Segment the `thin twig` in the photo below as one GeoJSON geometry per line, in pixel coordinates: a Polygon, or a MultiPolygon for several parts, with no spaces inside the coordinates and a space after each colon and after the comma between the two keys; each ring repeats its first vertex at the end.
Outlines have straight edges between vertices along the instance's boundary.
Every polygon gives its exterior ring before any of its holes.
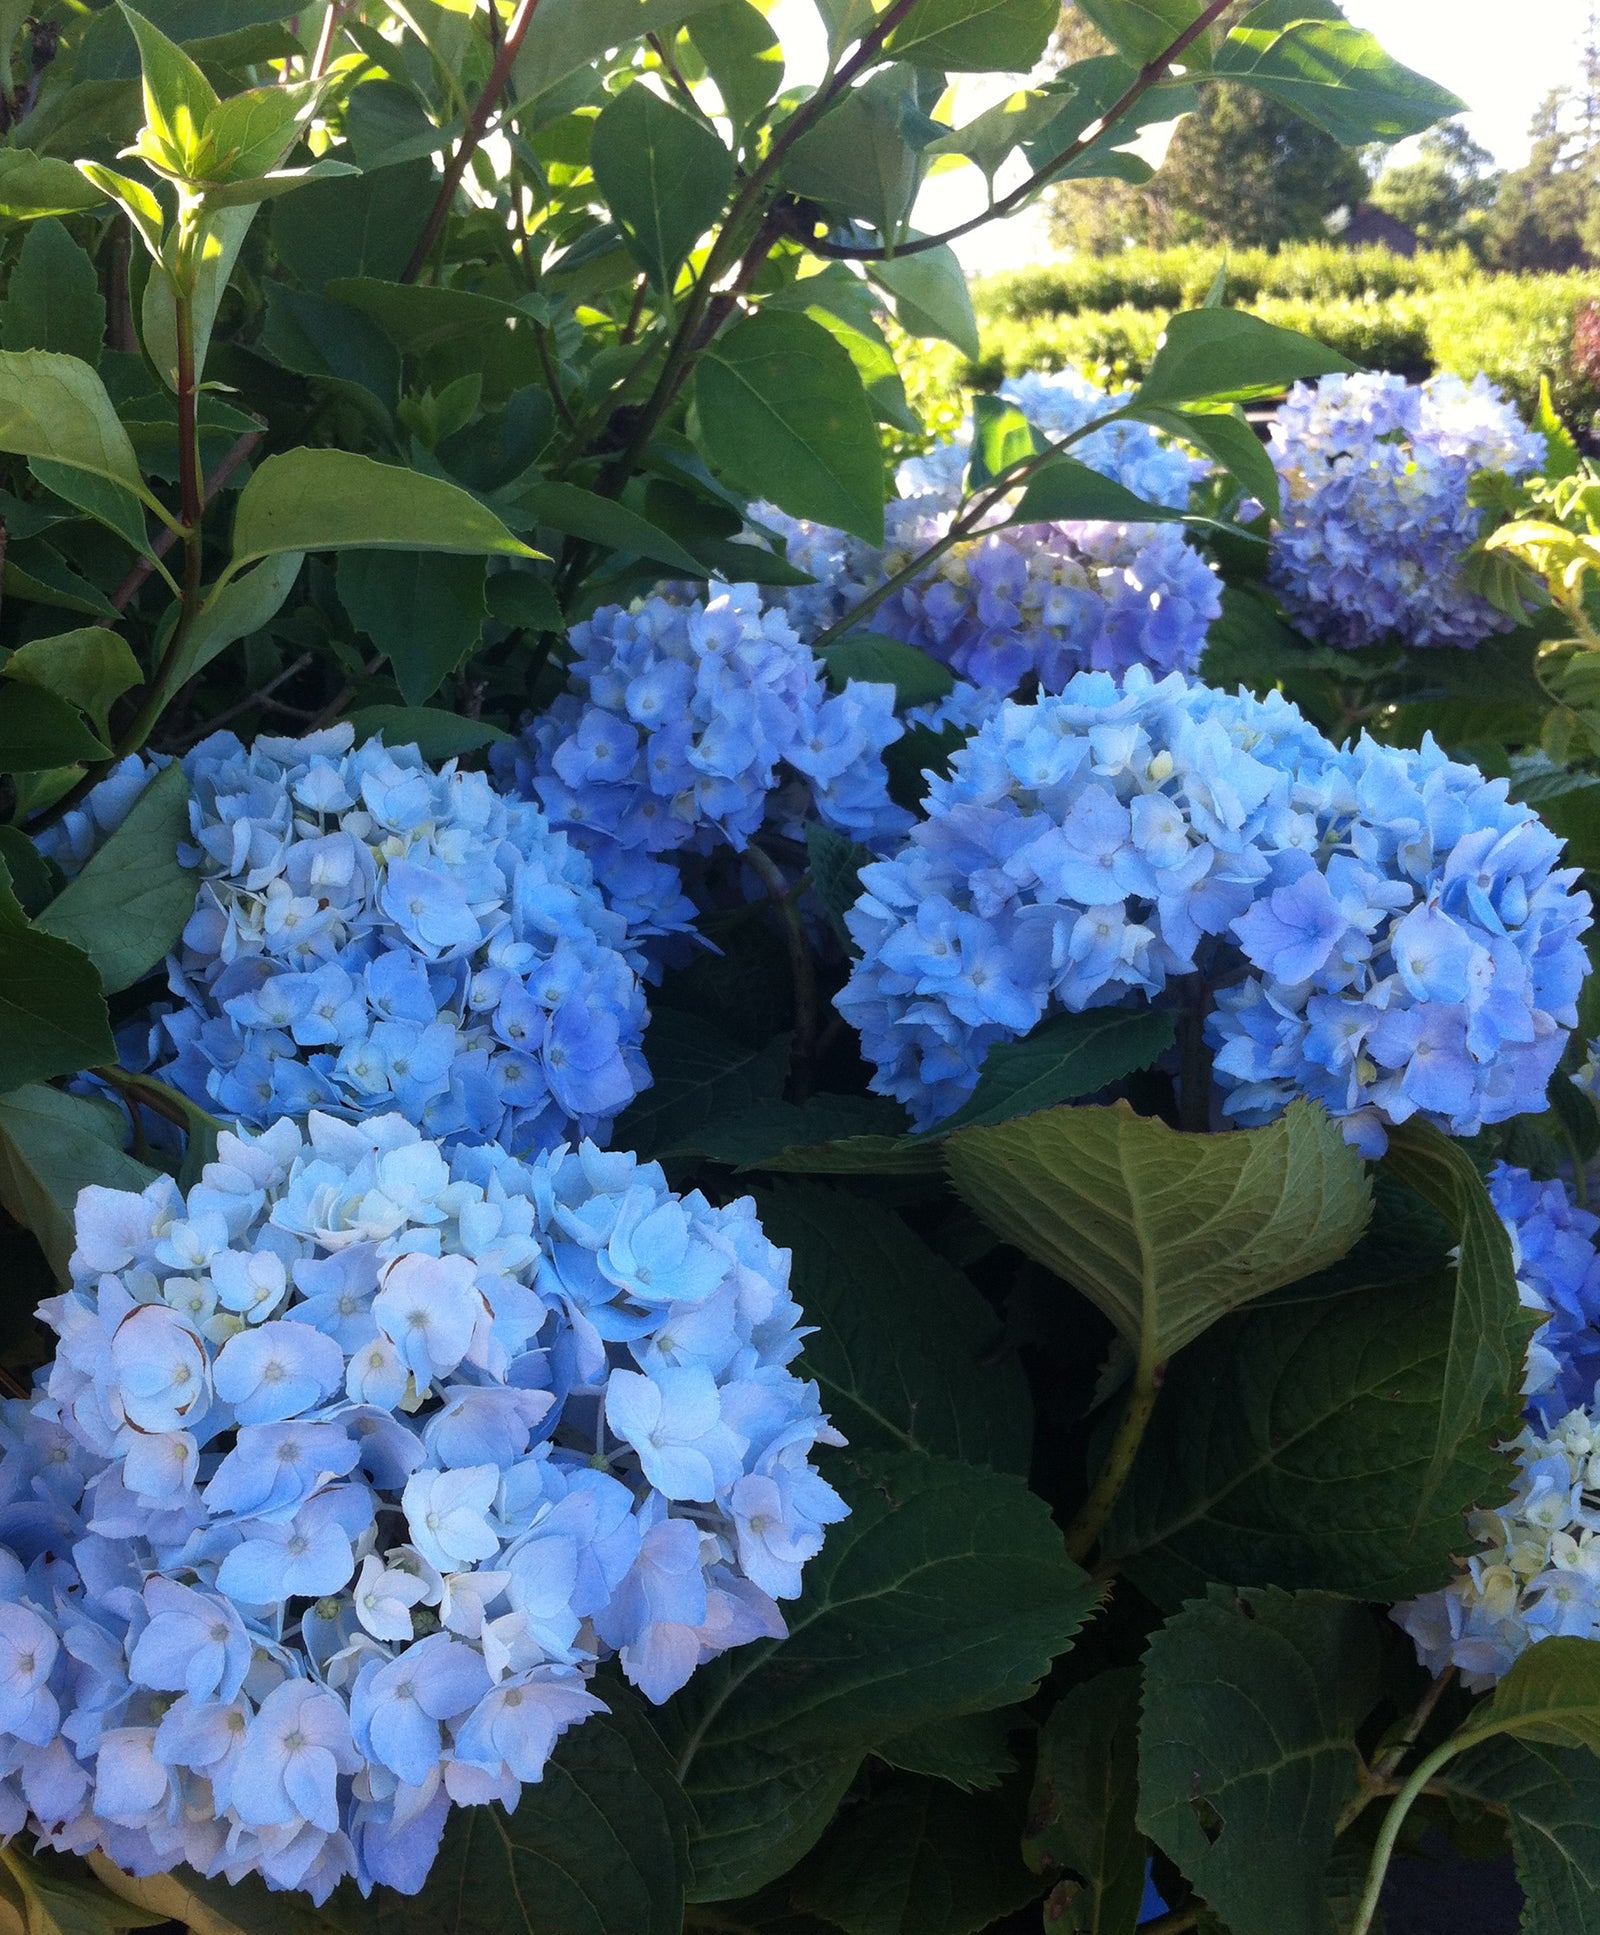
{"type": "MultiPolygon", "coordinates": [[[[310,667],[314,660],[314,654],[307,650],[266,683],[204,722],[184,737],[183,750],[188,748],[259,705],[271,705],[274,692],[310,667]]],[[[309,719],[314,715],[308,710],[279,707],[275,709],[290,711],[293,716],[309,719]]]]}
{"type": "Polygon", "coordinates": [[[485,87],[472,112],[458,146],[446,165],[436,200],[399,281],[413,283],[429,259],[442,235],[458,188],[472,158],[488,132],[539,0],[520,0],[501,43],[485,87]]]}
{"type": "Polygon", "coordinates": [[[770,856],[752,841],[742,856],[761,880],[772,903],[783,919],[793,984],[795,1016],[791,1050],[790,1100],[803,1103],[810,1095],[814,1071],[819,1019],[819,1006],[815,966],[798,902],[799,895],[770,856]]]}

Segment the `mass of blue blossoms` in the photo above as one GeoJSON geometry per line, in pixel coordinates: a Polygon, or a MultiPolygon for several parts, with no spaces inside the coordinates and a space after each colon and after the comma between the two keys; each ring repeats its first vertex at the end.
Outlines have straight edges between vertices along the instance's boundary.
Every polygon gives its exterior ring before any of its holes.
{"type": "Polygon", "coordinates": [[[652,1701],[664,1700],[708,1657],[785,1629],[777,1601],[798,1593],[802,1568],[845,1507],[808,1461],[815,1444],[840,1442],[792,1365],[803,1334],[787,1285],[789,1257],[764,1238],[752,1204],[673,1195],[656,1166],[585,1144],[521,1162],[493,1146],[447,1152],[396,1114],[352,1124],[318,1115],[220,1139],[218,1155],[186,1197],[165,1177],[139,1195],[92,1187],[79,1196],[71,1289],[41,1308],[60,1343],[31,1400],[5,1404],[0,1482],[0,1827],[148,1875],[177,1865],[325,1897],[342,1876],[414,1892],[428,1873],[450,1805],[515,1804],[565,1730],[603,1707],[590,1684],[597,1661],[611,1656],[652,1701]]]}
{"type": "Polygon", "coordinates": [[[261,737],[248,750],[229,734],[214,735],[186,757],[198,903],[168,970],[176,1006],[157,1020],[150,1059],[160,1077],[219,1115],[254,1126],[317,1109],[351,1120],[394,1109],[438,1138],[493,1140],[522,1155],[583,1135],[599,1136],[649,1079],[639,1046],[648,1015],[626,919],[603,901],[585,856],[532,805],[500,796],[484,775],[429,767],[414,748],[386,748],[378,738],[357,746],[343,723],[299,740],[261,737]]]}
{"type": "Polygon", "coordinates": [[[1326,375],[1314,386],[1296,384],[1271,424],[1271,453],[1282,483],[1282,518],[1272,537],[1269,581],[1288,613],[1310,637],[1339,648],[1382,644],[1469,647],[1512,622],[1462,582],[1461,565],[1481,534],[1482,515],[1468,500],[1473,475],[1489,469],[1520,478],[1539,468],[1545,457],[1545,439],[1526,428],[1500,393],[1481,374],[1470,384],[1444,374],[1414,386],[1397,375],[1326,375]]]}
{"type": "Polygon", "coordinates": [[[670,936],[688,930],[696,911],[669,856],[743,850],[765,828],[793,835],[812,817],[864,843],[883,844],[907,830],[912,816],[890,800],[881,752],[903,734],[892,685],[850,681],[842,692],[829,693],[816,655],[799,640],[781,609],[763,610],[757,586],[735,586],[706,602],[655,596],[628,610],[609,606],[572,630],[571,689],[530,724],[515,747],[497,746],[491,757],[500,782],[539,802],[553,825],[586,855],[610,902],[636,936],[670,936]]]}
{"type": "Polygon", "coordinates": [[[1061,696],[1002,706],[930,788],[927,815],[893,857],[862,869],[863,894],[846,918],[862,954],[837,1004],[860,1033],[877,1089],[906,1103],[920,1128],[948,1116],[972,1089],[989,1046],[1022,1036],[1048,1014],[1160,997],[1180,977],[1217,1001],[1207,1027],[1228,1112],[1244,1124],[1268,1120],[1299,1094],[1321,1101],[1363,1151],[1382,1153],[1386,1126],[1418,1114],[1458,1135],[1539,1107],[1576,1015],[1589,906],[1551,833],[1498,782],[1450,761],[1435,748],[1334,747],[1277,694],[1264,701],[1134,669],[1121,684],[1104,674],[1080,674],[1061,696]]]}

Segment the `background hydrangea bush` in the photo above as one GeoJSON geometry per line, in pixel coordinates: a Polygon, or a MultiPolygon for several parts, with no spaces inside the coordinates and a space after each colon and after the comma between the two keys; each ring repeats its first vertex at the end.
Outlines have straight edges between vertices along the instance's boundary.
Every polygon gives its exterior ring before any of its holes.
{"type": "Polygon", "coordinates": [[[158,0],[0,17],[0,1245],[9,1273],[0,1387],[0,1900],[22,1935],[91,1935],[173,1919],[207,1935],[462,1935],[482,1924],[540,1935],[1010,1935],[1027,1928],[1373,1935],[1394,1853],[1511,1854],[1531,1935],[1600,1931],[1600,1222],[1600,997],[1589,971],[1590,872],[1600,871],[1600,483],[1546,400],[1531,416],[1482,382],[1408,386],[1213,296],[1171,319],[1133,388],[1029,372],[941,428],[918,421],[890,342],[977,343],[952,240],[911,226],[916,189],[935,162],[1031,170],[1002,213],[1058,178],[1137,175],[1133,136],[1213,88],[1255,87],[1353,146],[1416,134],[1458,105],[1327,7],[1084,4],[1114,50],[1040,82],[1056,0],[818,0],[829,64],[803,88],[750,0],[253,3],[227,24],[158,0]],[[1016,91],[962,126],[947,83],[986,70],[1016,91]]]}

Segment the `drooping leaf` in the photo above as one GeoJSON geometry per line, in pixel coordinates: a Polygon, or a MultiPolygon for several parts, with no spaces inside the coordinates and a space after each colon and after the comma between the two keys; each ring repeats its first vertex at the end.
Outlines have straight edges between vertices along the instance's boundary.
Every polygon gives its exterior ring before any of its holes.
{"type": "Polygon", "coordinates": [[[841,527],[873,544],[883,537],[883,464],[872,412],[849,355],[821,326],[802,315],[764,311],[735,325],[708,347],[696,373],[694,393],[708,461],[730,481],[770,499],[789,513],[841,527]]]}
{"type": "Polygon", "coordinates": [[[487,721],[470,719],[442,708],[375,705],[357,709],[346,715],[356,735],[356,744],[380,733],[389,748],[415,745],[425,760],[435,764],[482,750],[490,745],[508,740],[511,736],[487,721]]]}
{"type": "Polygon", "coordinates": [[[913,645],[867,632],[850,633],[822,649],[821,656],[831,688],[841,692],[850,680],[894,685],[898,710],[936,703],[954,688],[954,676],[948,667],[913,645]]]}
{"type": "Polygon", "coordinates": [[[482,557],[419,552],[397,557],[384,552],[351,550],[341,554],[335,576],[340,599],[351,619],[388,659],[405,702],[414,707],[422,706],[479,643],[487,610],[484,598],[485,563],[482,557]]]}
{"type": "Polygon", "coordinates": [[[965,1128],[990,1126],[1092,1095],[1155,1061],[1173,1043],[1175,1024],[1172,1015],[1151,1009],[1128,1011],[1106,1009],[1052,1017],[1019,1041],[993,1044],[985,1056],[977,1087],[963,1107],[924,1136],[942,1138],[965,1128]]]}
{"type": "Polygon", "coordinates": [[[701,1125],[714,1123],[739,1110],[781,1096],[788,1069],[789,1041],[782,1035],[755,1049],[722,1034],[701,1020],[666,1007],[653,1016],[647,1035],[646,1054],[654,1081],[617,1121],[615,1145],[653,1156],[680,1149],[694,1150],[701,1125]]]}
{"type": "Polygon", "coordinates": [[[1242,310],[1202,309],[1173,315],[1167,324],[1149,368],[1128,407],[1142,414],[1146,408],[1198,402],[1233,403],[1279,394],[1295,382],[1356,368],[1347,358],[1304,335],[1264,321],[1242,310]]]}
{"type": "Polygon", "coordinates": [[[982,353],[979,335],[965,276],[958,259],[948,245],[872,263],[867,268],[872,281],[887,291],[893,302],[897,322],[911,335],[945,339],[974,360],[982,353]]]}
{"type": "Polygon", "coordinates": [[[1139,1824],[1180,1868],[1235,1935],[1334,1935],[1324,1881],[1341,1809],[1355,1791],[1362,1766],[1353,1735],[1381,1692],[1379,1654],[1369,1609],[1326,1593],[1218,1592],[1187,1607],[1152,1636],[1145,1658],[1139,1765],[1139,1824]]]}
{"type": "Polygon", "coordinates": [[[234,530],[234,564],[288,552],[360,548],[538,556],[468,493],[447,482],[351,452],[326,448],[299,447],[267,459],[258,467],[238,499],[234,530]]]}
{"type": "Polygon", "coordinates": [[[1138,67],[1162,55],[1203,12],[1203,0],[1077,0],[1082,13],[1124,55],[1138,67]]]}
{"type": "Polygon", "coordinates": [[[1145,1335],[1157,1358],[1166,1359],[1229,1311],[1338,1259],[1358,1238],[1370,1215],[1371,1189],[1362,1163],[1319,1107],[1298,1102],[1267,1128],[1213,1135],[1180,1134],[1123,1106],[1056,1108],[997,1125],[960,1131],[946,1142],[947,1163],[958,1191],[991,1227],[1091,1298],[1132,1344],[1145,1335]]]}
{"type": "Polygon", "coordinates": [[[890,36],[885,49],[891,56],[942,71],[1028,71],[1043,53],[1059,17],[1055,0],[922,0],[890,36]]]}
{"type": "Polygon", "coordinates": [[[178,860],[178,846],[189,838],[188,788],[180,765],[175,762],[162,770],[144,789],[122,823],[36,921],[39,930],[80,947],[94,963],[108,994],[130,987],[153,970],[176,943],[196,904],[198,876],[178,860]]]}
{"type": "Polygon", "coordinates": [[[102,192],[69,162],[22,149],[0,150],[0,215],[22,220],[76,213],[95,206],[104,199],[102,192]]]}
{"type": "Polygon", "coordinates": [[[96,371],[74,357],[41,350],[0,351],[0,449],[30,458],[44,458],[103,477],[142,495],[142,480],[132,445],[96,371]]]}
{"type": "Polygon", "coordinates": [[[142,681],[143,673],[130,648],[118,635],[103,627],[88,627],[28,641],[19,647],[0,669],[0,677],[37,686],[86,714],[102,737],[107,735],[109,709],[114,700],[142,681]]]}
{"type": "Polygon", "coordinates": [[[0,771],[17,772],[42,771],[79,762],[108,759],[110,750],[88,727],[77,708],[43,686],[21,680],[0,682],[0,771]]]}
{"type": "Polygon", "coordinates": [[[94,964],[81,949],[35,928],[26,918],[7,877],[0,879],[0,1094],[27,1084],[76,1073],[86,1067],[115,1062],[116,1054],[104,993],[94,964]]]}
{"type": "Polygon", "coordinates": [[[1442,1586],[1452,1575],[1452,1556],[1464,1549],[1466,1514],[1503,1484],[1503,1463],[1492,1447],[1517,1430],[1515,1401],[1481,1420],[1478,1435],[1461,1446],[1419,1519],[1417,1504],[1434,1456],[1455,1296],[1454,1273],[1445,1268],[1423,1278],[1302,1300],[1293,1288],[1212,1330],[1171,1366],[1137,1462],[1110,1522],[1101,1550],[1156,1604],[1171,1608],[1210,1583],[1328,1589],[1385,1604],[1442,1586]]]}
{"type": "Polygon", "coordinates": [[[825,1407],[854,1447],[925,1451],[1007,1471],[1027,1471],[1033,1423],[1028,1389],[1014,1353],[997,1349],[999,1329],[991,1309],[969,1281],[915,1233],[904,1219],[843,1190],[790,1182],[757,1191],[763,1226],[772,1241],[793,1251],[792,1292],[818,1330],[807,1341],[803,1370],[820,1384],[825,1407]]]}
{"type": "Polygon", "coordinates": [[[1237,406],[1221,411],[1176,410],[1148,404],[1137,406],[1136,415],[1168,434],[1188,442],[1231,474],[1244,490],[1259,501],[1271,517],[1277,518],[1281,506],[1278,475],[1266,448],[1237,406]]]}
{"type": "Polygon", "coordinates": [[[728,148],[708,126],[643,85],[627,87],[606,106],[593,127],[589,158],[596,182],[634,255],[659,291],[670,292],[677,273],[697,241],[719,216],[733,180],[734,162],[728,148]]]}
{"type": "Polygon", "coordinates": [[[65,1284],[74,1243],[73,1213],[79,1191],[90,1184],[130,1191],[141,1191],[157,1174],[123,1151],[128,1124],[120,1108],[103,1098],[71,1095],[44,1084],[27,1084],[0,1096],[0,1202],[14,1219],[34,1234],[57,1278],[65,1284]]]}
{"type": "Polygon", "coordinates": [[[516,495],[520,512],[535,524],[618,551],[635,554],[696,578],[704,574],[702,565],[674,537],[628,507],[574,485],[547,480],[524,488],[516,495]]]}
{"type": "Polygon", "coordinates": [[[99,362],[105,327],[105,308],[93,262],[58,219],[44,219],[29,227],[8,282],[0,331],[0,345],[10,351],[40,350],[67,354],[93,366],[99,362]]]}
{"type": "Polygon", "coordinates": [[[924,173],[920,149],[937,127],[927,119],[921,97],[923,74],[909,67],[895,66],[880,70],[865,84],[848,92],[822,119],[795,142],[783,162],[782,182],[789,192],[821,205],[834,217],[864,219],[884,237],[898,237],[910,213],[924,173]]]}
{"type": "Polygon", "coordinates": [[[1115,522],[1180,522],[1184,513],[1143,500],[1115,479],[1098,472],[1065,453],[1048,460],[1030,476],[1015,507],[1006,521],[1019,524],[1058,520],[1089,520],[1115,522]]]}
{"type": "Polygon", "coordinates": [[[304,563],[304,553],[286,550],[266,558],[243,575],[227,579],[209,593],[185,637],[179,678],[193,677],[231,644],[264,627],[284,604],[304,563]]]}
{"type": "Polygon", "coordinates": [[[1136,1825],[1140,1675],[1135,1668],[1106,1671],[1068,1690],[1054,1708],[1041,1733],[1023,1855],[1034,1872],[1051,1880],[1068,1870],[1081,1886],[1071,1902],[1070,1935],[1132,1935],[1145,1893],[1145,1842],[1136,1825]]]}
{"type": "Polygon", "coordinates": [[[1471,1744],[1499,1735],[1547,1746],[1585,1749],[1600,1756],[1600,1645],[1589,1639],[1556,1635],[1526,1648],[1496,1685],[1490,1698],[1475,1707],[1454,1738],[1471,1744]]]}

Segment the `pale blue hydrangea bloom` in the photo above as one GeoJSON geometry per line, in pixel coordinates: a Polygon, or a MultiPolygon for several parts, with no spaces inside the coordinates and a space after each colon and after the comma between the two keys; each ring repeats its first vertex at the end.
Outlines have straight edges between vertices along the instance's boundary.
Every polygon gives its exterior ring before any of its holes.
{"type": "Polygon", "coordinates": [[[651,1700],[665,1700],[706,1658],[785,1629],[779,1608],[845,1506],[809,1461],[816,1445],[841,1443],[793,1365],[804,1333],[788,1287],[789,1256],[767,1241],[748,1198],[720,1207],[669,1191],[659,1167],[585,1144],[521,1162],[497,1147],[444,1149],[396,1114],[353,1125],[313,1111],[308,1123],[220,1137],[218,1156],[186,1196],[166,1177],[137,1195],[90,1187],[79,1198],[71,1290],[41,1307],[60,1342],[31,1399],[0,1405],[0,1835],[30,1829],[56,1849],[100,1852],[140,1875],[188,1862],[202,1872],[325,1896],[344,1875],[414,1893],[428,1874],[450,1805],[515,1804],[566,1729],[603,1707],[588,1683],[610,1655],[651,1700]]]}
{"type": "Polygon", "coordinates": [[[1600,1374],[1600,1254],[1595,1247],[1600,1218],[1575,1203],[1568,1185],[1560,1178],[1540,1183],[1519,1167],[1499,1161],[1488,1175],[1489,1193],[1510,1237],[1521,1303],[1544,1318],[1529,1347],[1524,1391],[1530,1420],[1549,1430],[1571,1411],[1594,1407],[1600,1374]]]}
{"type": "Polygon", "coordinates": [[[76,807],[69,810],[61,819],[35,836],[35,846],[70,878],[77,874],[96,850],[122,825],[139,797],[158,771],[171,762],[167,756],[131,754],[115,764],[76,807]]]}
{"type": "Polygon", "coordinates": [[[428,767],[416,749],[354,743],[343,723],[301,740],[261,737],[248,750],[228,733],[211,737],[185,759],[194,846],[184,856],[199,869],[197,907],[169,964],[169,986],[182,1005],[158,1019],[150,1042],[154,1072],[220,1115],[252,1125],[315,1108],[353,1119],[395,1108],[437,1137],[492,1138],[518,1154],[549,1147],[578,1133],[604,1138],[612,1120],[650,1080],[639,1047],[648,1016],[627,919],[604,901],[585,856],[532,805],[503,798],[482,774],[428,767]]]}
{"type": "Polygon", "coordinates": [[[1272,457],[1283,484],[1282,520],[1272,539],[1270,581],[1288,613],[1312,638],[1337,647],[1356,648],[1388,642],[1417,646],[1469,647],[1512,622],[1461,582],[1461,565],[1481,532],[1482,514],[1467,501],[1471,479],[1485,469],[1521,478],[1541,467],[1546,440],[1525,427],[1499,391],[1481,374],[1469,384],[1444,374],[1414,386],[1394,374],[1325,375],[1315,386],[1297,384],[1275,416],[1270,432],[1272,457]]]}

